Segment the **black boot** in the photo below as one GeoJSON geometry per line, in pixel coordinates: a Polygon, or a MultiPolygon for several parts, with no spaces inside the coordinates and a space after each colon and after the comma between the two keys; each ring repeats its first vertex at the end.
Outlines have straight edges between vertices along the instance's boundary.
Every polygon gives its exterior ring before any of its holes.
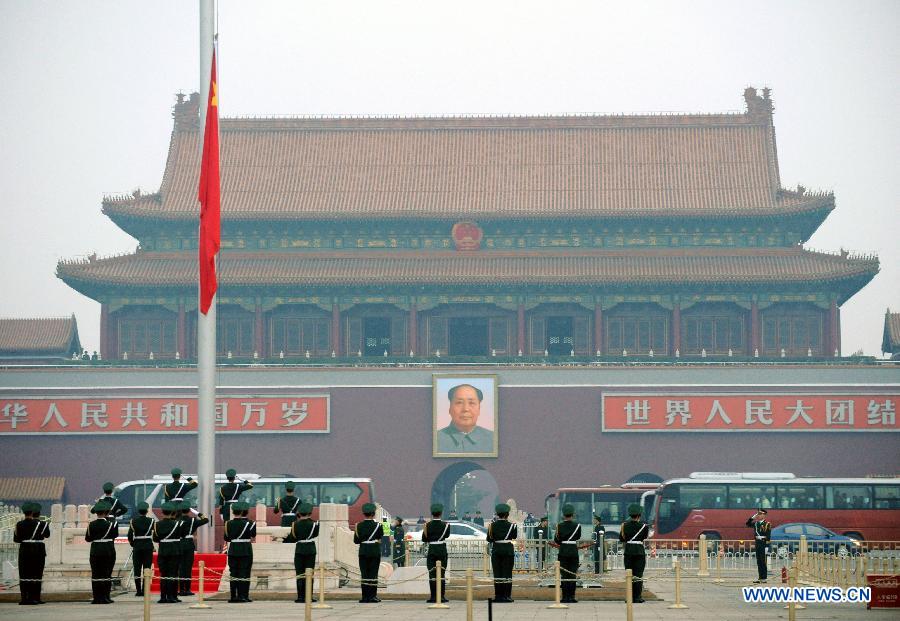
{"type": "Polygon", "coordinates": [[[136,591],[135,595],[138,596],[143,596],[142,579],[140,578],[135,577],[134,579],[136,591]]]}

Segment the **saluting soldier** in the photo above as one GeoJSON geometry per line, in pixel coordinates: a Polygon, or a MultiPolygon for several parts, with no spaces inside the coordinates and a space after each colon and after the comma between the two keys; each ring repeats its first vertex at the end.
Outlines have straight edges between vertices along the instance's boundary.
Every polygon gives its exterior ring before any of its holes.
{"type": "Polygon", "coordinates": [[[561,603],[577,603],[575,595],[580,556],[578,551],[582,545],[580,541],[582,534],[581,525],[574,520],[575,510],[572,504],[567,504],[562,507],[563,521],[557,524],[553,541],[549,545],[559,549],[558,556],[561,573],[561,603]]]}
{"type": "Polygon", "coordinates": [[[158,542],[158,564],[160,575],[160,596],[159,603],[163,604],[180,602],[177,596],[178,590],[178,573],[181,554],[182,522],[175,517],[175,504],[167,501],[162,504],[163,519],[155,522],[153,529],[153,541],[158,542]]]}
{"type": "Polygon", "coordinates": [[[430,508],[432,519],[427,522],[423,530],[422,541],[428,544],[427,556],[426,561],[429,579],[430,597],[426,602],[431,603],[436,603],[436,590],[437,578],[435,569],[437,562],[441,561],[441,604],[449,601],[446,597],[446,575],[448,560],[448,555],[446,547],[446,541],[450,532],[450,524],[442,520],[443,505],[435,502],[430,508]]]}
{"type": "Polygon", "coordinates": [[[405,567],[406,544],[405,539],[405,530],[403,526],[402,517],[396,516],[392,528],[392,535],[393,539],[392,550],[393,562],[399,567],[405,567]]]}
{"type": "Polygon", "coordinates": [[[227,522],[230,518],[231,505],[239,502],[240,497],[243,492],[252,489],[253,485],[249,481],[235,482],[237,472],[234,468],[226,470],[226,477],[228,481],[219,490],[218,502],[223,522],[227,522]]]}
{"type": "Polygon", "coordinates": [[[115,519],[110,519],[108,515],[109,504],[105,502],[99,502],[92,507],[92,512],[96,514],[97,518],[89,523],[85,535],[85,540],[91,543],[89,558],[91,568],[92,586],[92,604],[111,604],[111,577],[116,558],[114,541],[118,534],[118,527],[115,519]]]}
{"type": "Polygon", "coordinates": [[[307,568],[314,569],[316,560],[316,539],[319,534],[319,523],[310,519],[313,508],[312,504],[304,502],[299,507],[299,519],[293,522],[290,533],[284,538],[284,543],[296,543],[295,548],[294,561],[297,591],[296,603],[305,603],[306,584],[305,573],[307,568]]]}
{"type": "Polygon", "coordinates": [[[767,559],[766,548],[771,536],[771,525],[765,518],[767,511],[763,508],[759,508],[756,513],[747,520],[746,525],[754,529],[754,543],[756,559],[758,571],[758,579],[753,581],[753,583],[765,583],[767,580],[767,559]]]}
{"type": "Polygon", "coordinates": [[[365,519],[355,525],[354,534],[354,543],[359,545],[358,554],[361,578],[361,598],[358,603],[377,603],[381,601],[377,596],[377,587],[378,571],[380,560],[380,547],[382,531],[382,527],[374,518],[376,508],[373,503],[366,503],[361,507],[365,519]]]}
{"type": "Polygon", "coordinates": [[[231,578],[229,603],[247,603],[252,601],[249,596],[250,579],[253,561],[252,539],[256,536],[256,523],[248,519],[249,503],[239,501],[231,504],[235,517],[226,521],[224,531],[224,538],[228,545],[228,562],[231,578]]]}
{"type": "Polygon", "coordinates": [[[112,495],[115,487],[112,482],[105,482],[102,487],[104,495],[97,499],[97,502],[106,502],[109,506],[108,518],[116,519],[128,512],[127,508],[119,499],[112,495]]]}
{"type": "Polygon", "coordinates": [[[147,568],[152,568],[153,548],[153,528],[155,520],[148,516],[149,504],[141,501],[136,507],[139,515],[130,520],[127,538],[132,547],[133,572],[136,591],[136,596],[144,596],[144,586],[142,582],[143,571],[147,568]]]}
{"type": "Polygon", "coordinates": [[[600,515],[594,515],[593,542],[593,551],[594,573],[598,575],[602,574],[606,555],[605,544],[605,528],[600,515]]]}
{"type": "Polygon", "coordinates": [[[632,594],[634,603],[643,603],[642,595],[643,575],[646,559],[646,555],[643,541],[647,538],[649,531],[648,525],[640,520],[642,510],[639,504],[631,504],[628,508],[630,519],[622,524],[619,536],[620,542],[624,543],[624,569],[632,569],[633,581],[632,594]]]}
{"type": "Polygon", "coordinates": [[[512,586],[512,572],[514,561],[514,548],[513,543],[518,537],[518,530],[516,524],[508,520],[510,509],[509,504],[503,503],[494,506],[497,518],[488,525],[487,541],[492,544],[491,557],[494,576],[495,596],[495,603],[511,603],[515,600],[511,599],[512,586]]]}
{"type": "Polygon", "coordinates": [[[209,523],[209,518],[200,512],[195,517],[190,515],[191,508],[187,501],[181,501],[182,536],[180,565],[179,570],[179,596],[191,596],[195,594],[191,591],[192,572],[195,550],[195,540],[194,535],[199,528],[209,523]]]}
{"type": "Polygon", "coordinates": [[[285,527],[290,527],[297,519],[297,512],[302,500],[294,495],[295,485],[294,481],[288,481],[285,485],[285,495],[276,501],[274,509],[275,514],[281,513],[281,521],[280,526],[285,527]]]}
{"type": "Polygon", "coordinates": [[[26,501],[21,508],[25,518],[16,524],[13,539],[15,543],[19,543],[18,562],[20,581],[20,605],[36,605],[46,603],[41,600],[42,578],[45,564],[46,552],[43,540],[50,535],[49,521],[40,519],[41,504],[26,501]]]}
{"type": "Polygon", "coordinates": [[[177,502],[183,500],[190,491],[198,486],[198,483],[189,476],[185,482],[180,481],[182,470],[179,468],[173,468],[171,471],[173,481],[165,485],[164,490],[164,494],[165,500],[172,502],[177,502]]]}

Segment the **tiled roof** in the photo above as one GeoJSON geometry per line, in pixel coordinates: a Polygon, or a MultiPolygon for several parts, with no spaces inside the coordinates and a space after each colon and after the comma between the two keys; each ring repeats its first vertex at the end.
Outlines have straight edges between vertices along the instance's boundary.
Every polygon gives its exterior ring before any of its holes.
{"type": "Polygon", "coordinates": [[[64,355],[69,352],[74,340],[76,346],[80,347],[75,316],[59,318],[32,318],[0,319],[0,354],[9,353],[43,353],[64,355]]]}
{"type": "MultiPolygon", "coordinates": [[[[831,194],[786,197],[780,190],[771,115],[747,114],[611,116],[399,118],[305,118],[221,119],[222,205],[224,220],[412,217],[453,218],[674,216],[725,214],[765,215],[833,207],[831,194]]],[[[160,190],[157,194],[106,198],[103,211],[109,215],[179,220],[196,217],[201,132],[176,124],[160,190]]]]}
{"type": "MultiPolygon", "coordinates": [[[[65,477],[15,477],[13,478],[0,478],[0,501],[49,500],[62,500],[65,483],[65,477]]],[[[49,512],[49,507],[44,509],[49,512]]]]}
{"type": "Polygon", "coordinates": [[[881,351],[885,352],[900,353],[900,313],[892,313],[888,310],[885,315],[883,343],[881,351]]]}
{"type": "MultiPolygon", "coordinates": [[[[723,249],[588,251],[542,251],[429,252],[403,251],[319,252],[314,255],[297,252],[223,252],[220,256],[220,283],[224,286],[283,286],[452,285],[537,284],[546,285],[585,284],[626,285],[648,283],[755,283],[833,281],[863,277],[868,281],[878,270],[878,260],[872,257],[858,258],[812,252],[797,248],[783,249],[723,249]]],[[[75,288],[91,283],[104,283],[122,286],[169,287],[196,286],[197,260],[193,253],[140,252],[136,254],[85,262],[65,262],[58,265],[58,276],[75,288]]]]}

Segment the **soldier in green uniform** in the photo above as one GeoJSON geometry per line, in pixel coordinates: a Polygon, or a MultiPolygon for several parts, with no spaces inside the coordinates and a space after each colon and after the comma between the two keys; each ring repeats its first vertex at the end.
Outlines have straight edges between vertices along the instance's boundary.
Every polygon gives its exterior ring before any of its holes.
{"type": "Polygon", "coordinates": [[[755,553],[758,571],[758,579],[753,581],[755,583],[765,583],[767,580],[767,559],[766,548],[771,536],[771,525],[765,518],[768,512],[763,508],[759,508],[756,513],[747,520],[746,525],[754,529],[754,541],[755,553]]]}
{"type": "Polygon", "coordinates": [[[632,595],[634,603],[643,603],[642,595],[643,575],[646,560],[644,542],[649,533],[649,526],[640,519],[642,510],[639,504],[631,504],[628,508],[630,519],[622,524],[619,536],[620,542],[624,543],[624,569],[632,569],[633,579],[632,595]]]}
{"type": "Polygon", "coordinates": [[[600,515],[594,515],[593,542],[593,551],[594,573],[598,575],[602,574],[606,555],[605,544],[605,528],[600,515]]]}
{"type": "Polygon", "coordinates": [[[443,504],[435,503],[430,506],[432,519],[427,522],[423,528],[422,541],[428,544],[427,556],[426,561],[429,578],[430,597],[426,602],[431,603],[436,603],[436,592],[437,578],[435,569],[437,562],[441,561],[441,604],[449,601],[446,597],[446,574],[448,562],[448,556],[446,546],[446,541],[450,532],[450,524],[442,520],[443,504]]]}
{"type": "Polygon", "coordinates": [[[276,501],[274,509],[275,514],[281,513],[281,521],[280,526],[285,527],[290,527],[297,518],[297,512],[302,500],[294,495],[295,483],[289,480],[285,485],[285,495],[276,501]]]}
{"type": "Polygon", "coordinates": [[[181,521],[176,519],[174,504],[167,501],[162,504],[163,519],[154,523],[153,530],[153,541],[158,542],[158,563],[160,575],[160,596],[159,603],[163,604],[180,602],[177,596],[178,586],[178,572],[181,553],[182,525],[181,521]]]}
{"type": "Polygon", "coordinates": [[[114,541],[118,534],[118,529],[116,521],[108,518],[109,505],[105,502],[94,504],[92,511],[98,517],[89,523],[85,535],[85,541],[91,543],[89,558],[91,568],[93,604],[111,604],[111,577],[116,558],[114,541]]]}
{"type": "Polygon", "coordinates": [[[319,534],[319,523],[310,518],[313,508],[311,503],[302,503],[299,508],[299,519],[293,522],[290,533],[284,538],[284,543],[296,543],[295,548],[294,563],[296,575],[297,596],[296,603],[305,603],[305,591],[306,585],[305,572],[307,568],[314,569],[316,558],[316,539],[319,534]]]}
{"type": "Polygon", "coordinates": [[[537,558],[539,570],[543,571],[546,561],[547,545],[547,541],[549,538],[549,527],[548,516],[545,515],[541,517],[535,530],[538,548],[537,558]]]}
{"type": "Polygon", "coordinates": [[[250,508],[248,503],[240,501],[233,504],[234,517],[225,522],[224,538],[228,544],[228,562],[231,578],[230,585],[231,589],[229,603],[246,603],[252,601],[249,596],[250,579],[253,561],[252,539],[256,536],[256,523],[247,517],[250,508]]]}
{"type": "Polygon", "coordinates": [[[227,469],[226,476],[228,482],[219,489],[218,502],[223,522],[227,522],[230,518],[231,505],[238,502],[242,492],[252,489],[252,483],[247,481],[235,482],[236,476],[236,470],[232,469],[227,469]]]}
{"type": "Polygon", "coordinates": [[[179,572],[179,596],[192,596],[191,588],[192,572],[195,549],[195,540],[194,535],[199,528],[209,523],[209,518],[199,512],[196,517],[190,516],[191,508],[187,501],[181,501],[180,505],[181,509],[182,532],[181,553],[179,572]]]}
{"type": "Polygon", "coordinates": [[[41,600],[42,578],[45,564],[46,552],[43,540],[50,535],[49,521],[40,519],[41,506],[37,503],[27,502],[21,507],[25,518],[16,523],[13,539],[15,543],[19,543],[18,562],[20,581],[20,605],[36,605],[45,603],[41,600]]]}
{"type": "Polygon", "coordinates": [[[179,468],[173,468],[171,471],[173,481],[165,485],[164,490],[164,499],[171,502],[177,502],[184,499],[187,494],[193,489],[199,484],[190,477],[188,477],[185,483],[180,480],[183,471],[179,468]]]}
{"type": "Polygon", "coordinates": [[[518,537],[517,525],[508,520],[510,509],[508,504],[502,503],[495,506],[495,511],[498,518],[488,525],[487,541],[492,545],[491,556],[494,577],[495,595],[494,602],[499,603],[511,603],[515,600],[511,599],[512,586],[512,572],[514,561],[514,547],[513,543],[518,537]]]}
{"type": "Polygon", "coordinates": [[[104,495],[97,499],[97,502],[106,502],[109,506],[108,517],[115,519],[127,513],[128,509],[119,499],[112,495],[115,485],[111,482],[105,482],[102,487],[104,495]]]}
{"type": "Polygon", "coordinates": [[[553,541],[549,545],[559,549],[558,558],[560,564],[561,578],[562,603],[577,603],[575,595],[580,556],[579,549],[583,546],[580,542],[582,534],[581,525],[574,521],[575,508],[570,504],[565,504],[562,509],[563,521],[557,524],[553,541]]]}
{"type": "Polygon", "coordinates": [[[406,544],[405,539],[405,530],[403,526],[403,522],[401,517],[395,516],[392,528],[392,538],[393,536],[392,553],[393,561],[397,567],[405,567],[406,544]]]}
{"type": "Polygon", "coordinates": [[[148,502],[141,502],[136,506],[139,515],[130,520],[127,536],[132,549],[133,572],[136,591],[136,596],[143,596],[142,574],[145,568],[152,568],[153,546],[153,526],[155,521],[147,515],[149,508],[148,502]]]}
{"type": "Polygon", "coordinates": [[[358,603],[377,603],[381,601],[377,596],[377,588],[378,570],[380,562],[380,543],[382,532],[382,527],[374,518],[376,508],[373,503],[365,503],[362,507],[362,511],[365,518],[354,527],[354,543],[359,545],[358,554],[361,578],[361,598],[358,603]]]}

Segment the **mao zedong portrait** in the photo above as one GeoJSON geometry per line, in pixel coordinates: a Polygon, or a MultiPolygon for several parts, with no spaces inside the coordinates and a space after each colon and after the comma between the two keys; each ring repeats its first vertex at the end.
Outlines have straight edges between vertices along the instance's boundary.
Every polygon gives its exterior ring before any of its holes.
{"type": "Polygon", "coordinates": [[[438,453],[492,453],[494,449],[494,432],[483,427],[477,425],[483,399],[483,394],[481,390],[469,384],[462,384],[451,387],[448,392],[450,424],[438,431],[438,453]]]}

